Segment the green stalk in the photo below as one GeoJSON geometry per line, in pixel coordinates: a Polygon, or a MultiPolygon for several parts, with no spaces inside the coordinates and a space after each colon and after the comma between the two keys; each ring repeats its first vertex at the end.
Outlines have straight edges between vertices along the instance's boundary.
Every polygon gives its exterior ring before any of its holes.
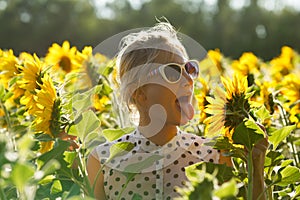
{"type": "Polygon", "coordinates": [[[252,148],[248,153],[248,158],[247,156],[248,164],[248,189],[247,198],[248,200],[252,200],[253,192],[253,169],[252,154],[252,148]]]}

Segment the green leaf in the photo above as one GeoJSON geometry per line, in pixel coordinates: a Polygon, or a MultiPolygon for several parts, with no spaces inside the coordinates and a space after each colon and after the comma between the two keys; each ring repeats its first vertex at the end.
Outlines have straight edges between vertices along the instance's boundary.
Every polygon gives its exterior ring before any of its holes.
{"type": "Polygon", "coordinates": [[[294,191],[295,191],[293,198],[292,196],[292,200],[296,199],[295,198],[300,196],[300,185],[296,186],[296,187],[294,191]]]}
{"type": "Polygon", "coordinates": [[[291,126],[287,126],[275,131],[270,134],[272,135],[268,137],[269,141],[273,144],[273,150],[275,150],[280,143],[281,142],[296,128],[296,125],[289,125],[291,126]]]}
{"type": "Polygon", "coordinates": [[[51,187],[50,192],[52,194],[56,194],[62,192],[62,186],[60,181],[58,180],[54,180],[54,181],[51,187]]]}
{"type": "Polygon", "coordinates": [[[86,136],[92,133],[97,130],[100,126],[100,121],[94,112],[90,110],[83,112],[81,116],[82,116],[81,120],[77,122],[72,126],[70,128],[68,133],[71,135],[77,136],[78,137],[83,141],[85,140],[86,136]]]}
{"type": "Polygon", "coordinates": [[[56,146],[51,150],[50,151],[45,153],[38,157],[37,161],[40,167],[41,167],[52,159],[60,158],[62,157],[65,150],[67,150],[70,145],[71,144],[67,141],[62,140],[58,140],[57,142],[57,146],[56,146]]]}
{"type": "Polygon", "coordinates": [[[197,163],[188,167],[187,167],[186,171],[199,170],[206,170],[207,173],[212,174],[216,171],[217,171],[216,177],[221,184],[228,181],[229,180],[234,176],[232,169],[232,167],[229,167],[224,164],[217,164],[209,162],[201,162],[197,163]]]}
{"type": "Polygon", "coordinates": [[[236,181],[233,179],[229,180],[231,181],[226,182],[220,186],[221,187],[217,189],[213,192],[215,196],[216,196],[222,199],[223,198],[236,196],[238,194],[238,190],[236,181]]]}
{"type": "Polygon", "coordinates": [[[34,174],[35,170],[35,169],[31,164],[27,163],[16,163],[13,168],[11,174],[11,178],[13,182],[20,191],[23,191],[25,187],[29,182],[32,178],[34,174]]]}
{"type": "MultiPolygon", "coordinates": [[[[70,102],[71,102],[73,111],[74,111],[72,116],[74,117],[71,119],[77,119],[80,114],[88,109],[93,105],[92,96],[99,90],[99,86],[95,86],[89,90],[82,93],[79,93],[79,92],[73,95],[70,102]]],[[[68,107],[70,106],[69,104],[68,107]]]]}
{"type": "Polygon", "coordinates": [[[103,134],[105,138],[109,141],[113,141],[121,137],[126,134],[130,133],[136,129],[133,127],[125,127],[127,128],[113,129],[107,129],[103,130],[103,134]]]}
{"type": "Polygon", "coordinates": [[[160,155],[152,155],[141,161],[137,163],[133,163],[129,165],[124,168],[125,176],[127,176],[127,174],[134,173],[139,173],[143,170],[146,169],[151,166],[158,160],[159,160],[164,157],[160,155]]]}
{"type": "Polygon", "coordinates": [[[247,150],[252,150],[254,144],[259,140],[263,138],[264,138],[265,134],[261,128],[254,122],[246,119],[236,127],[232,136],[233,142],[233,143],[238,144],[240,144],[245,146],[249,149],[247,150]]]}
{"type": "MultiPolygon", "coordinates": [[[[75,196],[80,194],[80,186],[77,184],[73,184],[71,188],[69,190],[67,196],[63,199],[67,199],[70,200],[71,198],[75,200],[76,199],[81,199],[77,197],[79,196],[75,196]]],[[[85,198],[86,200],[86,197],[85,198]]]]}
{"type": "Polygon", "coordinates": [[[110,148],[110,156],[106,162],[108,162],[114,158],[118,156],[120,156],[124,155],[130,151],[134,148],[134,144],[130,142],[120,142],[113,144],[110,148]]]}
{"type": "Polygon", "coordinates": [[[300,169],[294,166],[288,166],[279,172],[281,175],[281,180],[275,184],[283,187],[294,183],[299,182],[300,178],[300,169]]]}
{"type": "Polygon", "coordinates": [[[135,192],[132,198],[132,200],[142,200],[143,199],[142,196],[136,193],[135,192]]]}
{"type": "Polygon", "coordinates": [[[255,110],[255,115],[262,121],[260,122],[264,122],[266,119],[270,119],[271,117],[270,112],[266,109],[264,105],[262,106],[256,111],[255,110]]]}
{"type": "Polygon", "coordinates": [[[68,167],[71,167],[73,163],[75,158],[76,158],[77,154],[77,152],[71,151],[73,152],[68,151],[66,151],[62,154],[64,155],[64,160],[68,163],[68,167]]]}
{"type": "Polygon", "coordinates": [[[221,137],[214,138],[208,142],[204,145],[213,146],[214,149],[224,150],[226,152],[223,152],[224,156],[228,156],[233,157],[240,158],[245,161],[247,160],[244,149],[240,147],[235,146],[231,143],[227,137],[219,136],[221,137]]]}
{"type": "Polygon", "coordinates": [[[5,94],[5,90],[3,85],[1,82],[0,87],[0,100],[2,100],[2,98],[3,98],[5,94]]]}

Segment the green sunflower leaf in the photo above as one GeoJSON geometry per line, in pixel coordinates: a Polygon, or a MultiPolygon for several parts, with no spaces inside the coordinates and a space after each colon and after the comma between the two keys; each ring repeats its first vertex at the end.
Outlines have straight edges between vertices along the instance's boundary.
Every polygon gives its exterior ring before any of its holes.
{"type": "Polygon", "coordinates": [[[105,138],[109,141],[113,141],[121,137],[126,134],[130,133],[131,132],[136,128],[133,127],[124,127],[126,128],[114,129],[107,129],[103,130],[103,134],[105,138]]]}
{"type": "Polygon", "coordinates": [[[236,127],[232,136],[233,142],[233,143],[238,144],[244,145],[248,150],[252,150],[253,147],[256,142],[261,139],[264,138],[265,134],[263,130],[254,122],[250,120],[246,119],[236,127]]]}
{"type": "Polygon", "coordinates": [[[275,150],[280,143],[281,142],[296,128],[296,125],[292,125],[290,126],[286,126],[282,128],[271,133],[271,136],[268,138],[269,140],[273,145],[273,150],[275,150]]]}

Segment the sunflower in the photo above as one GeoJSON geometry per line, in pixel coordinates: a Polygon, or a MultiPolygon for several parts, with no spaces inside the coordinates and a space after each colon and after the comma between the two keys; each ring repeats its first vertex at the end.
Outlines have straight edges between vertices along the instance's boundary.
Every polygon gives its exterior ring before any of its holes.
{"type": "Polygon", "coordinates": [[[287,75],[292,72],[292,71],[295,67],[294,59],[296,55],[296,54],[293,49],[287,46],[283,46],[285,47],[282,47],[280,56],[275,58],[270,61],[271,67],[271,74],[274,79],[278,82],[280,82],[283,78],[286,74],[287,75]]]}
{"type": "Polygon", "coordinates": [[[283,86],[280,91],[287,100],[284,105],[285,109],[289,114],[289,119],[292,123],[297,124],[297,127],[300,128],[300,87],[299,78],[300,74],[298,74],[292,73],[294,74],[290,74],[284,77],[283,84],[283,86]]]}
{"type": "Polygon", "coordinates": [[[248,112],[250,111],[249,96],[247,93],[248,86],[247,81],[247,77],[241,77],[235,73],[232,81],[228,78],[221,77],[221,80],[226,90],[220,88],[216,88],[214,98],[208,96],[206,98],[209,104],[205,107],[205,112],[211,115],[205,121],[205,123],[208,123],[208,134],[214,134],[221,133],[227,137],[231,140],[231,138],[234,128],[243,121],[245,117],[248,117],[248,112]]]}
{"type": "Polygon", "coordinates": [[[68,73],[72,71],[75,71],[79,69],[81,64],[77,61],[80,60],[80,56],[78,56],[76,47],[70,47],[70,43],[68,41],[64,41],[61,47],[59,44],[55,43],[48,49],[48,52],[45,58],[45,61],[47,65],[53,66],[53,70],[55,71],[57,70],[65,72],[63,73],[68,73]]]}
{"type": "Polygon", "coordinates": [[[206,98],[209,94],[209,93],[208,78],[204,78],[206,79],[200,77],[199,79],[198,79],[202,86],[198,94],[195,95],[195,97],[197,101],[198,105],[198,109],[200,110],[200,115],[199,120],[200,124],[201,122],[202,124],[207,117],[207,113],[203,110],[205,110],[205,106],[208,104],[208,100],[207,102],[206,98]]]}
{"type": "Polygon", "coordinates": [[[101,98],[101,96],[97,94],[95,94],[93,99],[94,105],[94,106],[96,110],[101,112],[105,110],[108,105],[112,103],[111,102],[109,98],[105,95],[104,94],[101,98]]]}
{"type": "Polygon", "coordinates": [[[254,84],[255,77],[259,76],[261,72],[260,71],[260,63],[259,59],[252,53],[250,52],[246,52],[242,54],[242,56],[238,59],[240,60],[234,60],[231,65],[234,72],[239,74],[242,76],[247,76],[248,84],[250,86],[254,84]]]}
{"type": "Polygon", "coordinates": [[[41,62],[38,57],[34,54],[35,55],[31,58],[30,56],[28,60],[24,60],[24,62],[22,65],[18,65],[18,67],[21,71],[20,75],[19,73],[20,80],[17,81],[18,87],[25,90],[24,95],[21,97],[20,102],[21,104],[25,105],[26,108],[31,115],[31,109],[37,106],[35,101],[34,100],[35,89],[39,89],[40,86],[37,84],[41,83],[41,79],[43,75],[42,71],[44,67],[44,63],[41,62]]]}
{"type": "Polygon", "coordinates": [[[9,82],[11,79],[19,73],[19,71],[17,67],[17,65],[19,62],[18,58],[14,55],[13,50],[3,51],[1,49],[0,64],[0,82],[5,86],[3,87],[8,88],[9,82]]]}
{"type": "MultiPolygon", "coordinates": [[[[53,132],[53,127],[57,127],[57,119],[59,119],[59,98],[57,97],[56,90],[53,84],[51,77],[46,73],[45,73],[41,80],[42,83],[38,83],[40,89],[35,89],[36,95],[34,95],[34,100],[36,104],[36,107],[32,108],[31,111],[32,114],[35,118],[33,122],[34,128],[35,128],[35,132],[43,132],[43,133],[48,135],[53,138],[55,135],[53,132]]],[[[48,142],[42,142],[40,151],[43,153],[51,149],[54,142],[50,141],[48,142]]]]}
{"type": "Polygon", "coordinates": [[[218,70],[222,73],[223,73],[224,69],[222,65],[222,60],[223,56],[220,51],[219,49],[214,49],[216,50],[209,50],[207,54],[209,59],[211,59],[215,66],[217,66],[218,70]]]}

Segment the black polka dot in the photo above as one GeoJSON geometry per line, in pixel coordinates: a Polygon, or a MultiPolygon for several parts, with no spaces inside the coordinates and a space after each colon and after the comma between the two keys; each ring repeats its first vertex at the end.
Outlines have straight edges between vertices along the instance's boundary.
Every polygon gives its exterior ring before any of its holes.
{"type": "Polygon", "coordinates": [[[139,182],[136,186],[137,188],[141,188],[141,184],[139,182]]]}
{"type": "Polygon", "coordinates": [[[200,152],[199,150],[195,152],[199,155],[201,155],[201,151],[200,152]]]}
{"type": "Polygon", "coordinates": [[[173,176],[174,178],[178,178],[180,176],[178,174],[174,174],[173,176]]]}
{"type": "Polygon", "coordinates": [[[213,159],[209,159],[210,162],[214,162],[214,160],[213,159]]]}
{"type": "Polygon", "coordinates": [[[121,138],[117,140],[117,142],[121,142],[123,140],[121,138]]]}
{"type": "Polygon", "coordinates": [[[145,145],[146,144],[148,147],[150,145],[150,141],[146,141],[145,145]]]}
{"type": "Polygon", "coordinates": [[[182,140],[186,140],[187,139],[183,136],[182,135],[182,140]]]}
{"type": "Polygon", "coordinates": [[[144,191],[144,195],[147,196],[149,195],[149,192],[148,191],[144,191]]]}
{"type": "Polygon", "coordinates": [[[182,158],[186,158],[186,155],[184,154],[181,155],[182,158]]]}
{"type": "Polygon", "coordinates": [[[171,157],[171,155],[169,154],[165,157],[168,159],[172,158],[171,157]]]}
{"type": "Polygon", "coordinates": [[[156,175],[156,171],[155,170],[151,172],[153,173],[151,174],[156,175]]]}
{"type": "Polygon", "coordinates": [[[172,186],[171,185],[171,183],[169,182],[165,185],[168,187],[172,186]]]}
{"type": "Polygon", "coordinates": [[[140,157],[139,155],[138,160],[141,161],[143,157],[141,155],[140,157]]]}
{"type": "Polygon", "coordinates": [[[200,143],[196,142],[194,144],[196,147],[200,145],[198,144],[200,143]]]}
{"type": "MultiPolygon", "coordinates": [[[[165,199],[167,200],[171,200],[171,197],[169,196],[165,199]]],[[[175,192],[176,192],[176,191],[175,190],[175,192]]]]}
{"type": "Polygon", "coordinates": [[[136,150],[134,150],[133,149],[132,154],[135,154],[136,152],[136,150]]]}
{"type": "Polygon", "coordinates": [[[220,153],[222,151],[218,149],[217,151],[220,153]]]}
{"type": "Polygon", "coordinates": [[[190,146],[190,143],[185,143],[186,146],[190,146]]]}
{"type": "Polygon", "coordinates": [[[152,188],[155,189],[156,188],[156,184],[152,184],[152,188]]]}
{"type": "Polygon", "coordinates": [[[190,154],[192,154],[192,152],[190,151],[187,152],[190,154]]]}
{"type": "Polygon", "coordinates": [[[197,139],[193,136],[190,138],[193,140],[197,139]]]}
{"type": "Polygon", "coordinates": [[[126,140],[129,140],[129,137],[131,136],[127,135],[126,138],[126,140]]]}
{"type": "Polygon", "coordinates": [[[138,144],[141,144],[141,140],[140,141],[139,139],[138,144]]]}
{"type": "Polygon", "coordinates": [[[211,154],[213,152],[211,151],[213,150],[209,149],[208,148],[207,153],[211,154]]]}
{"type": "Polygon", "coordinates": [[[176,143],[179,147],[180,145],[179,141],[176,141],[176,143]]]}
{"type": "Polygon", "coordinates": [[[166,173],[170,173],[171,171],[171,169],[169,167],[166,171],[166,173]]]}
{"type": "Polygon", "coordinates": [[[111,184],[109,187],[109,190],[112,190],[113,186],[111,184]]]}
{"type": "Polygon", "coordinates": [[[158,173],[156,176],[156,179],[160,179],[160,175],[158,173]]]}
{"type": "Polygon", "coordinates": [[[174,165],[177,165],[178,164],[178,160],[175,160],[174,163],[174,165]]]}
{"type": "Polygon", "coordinates": [[[183,167],[182,166],[181,171],[185,172],[185,168],[183,167]]]}
{"type": "Polygon", "coordinates": [[[106,151],[101,151],[101,154],[106,154],[106,151]]]}
{"type": "Polygon", "coordinates": [[[107,186],[108,182],[106,181],[104,181],[103,185],[104,183],[104,186],[107,186]]]}
{"type": "Polygon", "coordinates": [[[115,193],[116,197],[119,193],[117,190],[115,193]]]}
{"type": "Polygon", "coordinates": [[[129,191],[128,194],[131,195],[133,194],[133,191],[129,191]]]}
{"type": "Polygon", "coordinates": [[[111,169],[109,173],[110,176],[114,175],[113,174],[113,170],[111,169]]]}
{"type": "Polygon", "coordinates": [[[191,161],[187,164],[191,165],[194,164],[194,163],[195,162],[191,161]]]}
{"type": "Polygon", "coordinates": [[[145,177],[144,179],[145,181],[149,181],[149,177],[145,177]]]}
{"type": "Polygon", "coordinates": [[[203,136],[201,136],[201,139],[207,139],[203,136]]]}
{"type": "Polygon", "coordinates": [[[157,194],[161,192],[159,191],[161,190],[157,189],[155,191],[157,194]]]}
{"type": "Polygon", "coordinates": [[[121,199],[122,200],[126,200],[123,196],[121,199]]]}
{"type": "Polygon", "coordinates": [[[117,182],[120,181],[120,177],[116,177],[115,179],[117,182]]]}
{"type": "Polygon", "coordinates": [[[170,143],[166,146],[170,148],[172,147],[172,144],[170,143]]]}

